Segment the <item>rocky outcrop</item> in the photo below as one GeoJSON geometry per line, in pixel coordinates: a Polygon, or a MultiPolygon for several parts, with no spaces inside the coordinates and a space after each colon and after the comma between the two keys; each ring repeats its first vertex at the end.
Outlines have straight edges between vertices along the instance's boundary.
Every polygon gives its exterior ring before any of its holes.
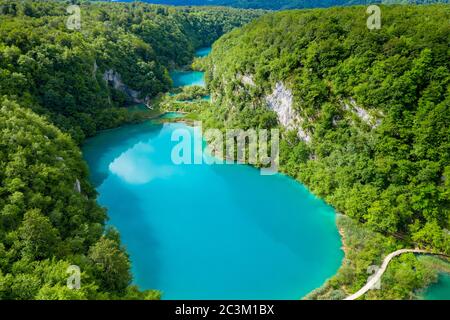
{"type": "Polygon", "coordinates": [[[348,98],[348,102],[343,102],[342,101],[344,110],[348,111],[352,113],[357,116],[360,120],[369,125],[373,129],[377,127],[381,124],[381,121],[382,113],[380,112],[375,116],[365,109],[358,105],[357,105],[356,101],[352,98],[348,98]]]}
{"type": "Polygon", "coordinates": [[[74,190],[79,193],[81,193],[81,185],[79,179],[76,179],[75,183],[74,184],[74,190]]]}
{"type": "Polygon", "coordinates": [[[110,85],[115,89],[120,91],[126,94],[133,102],[137,103],[141,103],[146,104],[149,108],[150,106],[150,102],[149,104],[150,99],[148,96],[143,99],[140,98],[140,92],[132,89],[125,85],[122,80],[120,74],[112,69],[108,69],[103,75],[103,79],[110,85]]]}
{"type": "Polygon", "coordinates": [[[96,60],[94,60],[93,68],[92,77],[95,78],[98,68],[98,66],[96,60]]]}
{"type": "Polygon", "coordinates": [[[286,88],[282,82],[277,82],[271,94],[266,96],[265,100],[269,108],[273,110],[277,115],[279,121],[281,125],[290,130],[296,130],[298,137],[302,140],[306,142],[311,142],[311,135],[305,130],[302,127],[303,120],[298,113],[293,107],[293,95],[290,89],[286,88]]]}
{"type": "Polygon", "coordinates": [[[237,77],[241,82],[242,83],[245,85],[251,86],[255,86],[255,82],[254,81],[252,75],[248,74],[240,75],[240,73],[237,77]]]}

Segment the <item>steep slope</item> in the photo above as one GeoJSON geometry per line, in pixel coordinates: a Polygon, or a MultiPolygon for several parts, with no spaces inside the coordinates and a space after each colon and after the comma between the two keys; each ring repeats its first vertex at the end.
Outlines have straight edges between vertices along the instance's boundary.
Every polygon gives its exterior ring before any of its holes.
{"type": "Polygon", "coordinates": [[[0,5],[0,95],[6,95],[20,102],[20,104],[48,117],[60,128],[68,132],[80,143],[85,136],[92,136],[96,131],[116,126],[121,123],[132,120],[123,107],[126,102],[144,102],[149,104],[150,99],[171,87],[171,81],[167,69],[176,66],[182,66],[191,61],[196,48],[210,44],[222,34],[261,15],[263,11],[250,11],[222,8],[173,8],[140,4],[129,4],[87,3],[80,6],[81,30],[69,30],[66,25],[70,15],[66,12],[68,5],[60,2],[40,2],[26,1],[17,3],[1,0],[0,5]]]}
{"type": "MultiPolygon", "coordinates": [[[[374,4],[421,4],[444,3],[448,3],[448,0],[372,0],[374,1],[366,0],[145,0],[145,2],[161,4],[165,4],[181,6],[193,5],[214,6],[229,6],[239,8],[247,8],[258,9],[277,10],[298,9],[311,8],[321,8],[337,6],[365,5],[374,4]]],[[[124,0],[130,2],[134,0],[124,0]]]]}
{"type": "MultiPolygon", "coordinates": [[[[346,258],[338,274],[308,297],[312,299],[342,299],[355,292],[366,283],[370,266],[379,265],[386,254],[399,248],[418,247],[439,252],[450,253],[449,223],[450,219],[450,53],[450,6],[382,6],[382,26],[380,30],[369,30],[366,25],[366,7],[283,12],[267,15],[244,27],[225,35],[215,43],[210,57],[207,78],[214,106],[211,111],[204,111],[202,117],[208,126],[254,128],[278,126],[283,129],[280,157],[282,171],[298,179],[342,213],[353,219],[339,217],[338,225],[344,236],[346,258]]],[[[363,297],[369,299],[416,299],[415,291],[436,278],[433,264],[408,254],[391,264],[382,280],[382,290],[372,290],[363,297]]]]}

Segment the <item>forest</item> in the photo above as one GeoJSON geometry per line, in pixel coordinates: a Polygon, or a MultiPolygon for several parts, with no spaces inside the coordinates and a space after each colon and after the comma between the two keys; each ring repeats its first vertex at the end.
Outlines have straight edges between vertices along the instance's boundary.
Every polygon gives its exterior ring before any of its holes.
{"type": "Polygon", "coordinates": [[[174,8],[141,4],[84,4],[81,8],[81,29],[78,33],[67,29],[66,24],[69,15],[66,11],[68,4],[37,1],[18,2],[2,1],[0,5],[1,22],[0,37],[0,50],[2,58],[0,66],[0,95],[7,95],[14,98],[21,106],[30,108],[39,114],[45,115],[57,126],[70,134],[78,142],[100,130],[116,126],[121,123],[132,120],[122,106],[130,100],[130,96],[103,81],[106,71],[111,70],[120,75],[120,81],[126,84],[127,90],[134,90],[140,99],[151,98],[171,88],[171,81],[167,69],[176,66],[183,66],[192,60],[195,48],[208,45],[224,33],[262,14],[259,10],[252,11],[222,8],[200,9],[174,8]]]}
{"type": "MultiPolygon", "coordinates": [[[[254,9],[277,10],[301,9],[314,8],[324,8],[338,6],[366,5],[373,4],[423,4],[444,3],[448,3],[448,0],[141,0],[150,3],[183,6],[193,5],[200,6],[229,6],[239,8],[254,9]]],[[[127,2],[131,2],[135,0],[124,0],[127,2]]]]}
{"type": "Polygon", "coordinates": [[[106,226],[107,211],[96,203],[96,192],[88,178],[88,169],[82,157],[79,146],[86,138],[101,130],[138,120],[125,108],[130,99],[126,91],[116,89],[105,81],[104,73],[112,69],[128,88],[139,92],[139,96],[152,98],[172,87],[167,68],[184,65],[192,59],[196,48],[210,44],[224,33],[261,15],[264,11],[249,11],[221,8],[173,8],[140,4],[82,4],[81,9],[81,30],[70,30],[65,26],[70,13],[65,11],[69,3],[36,1],[10,1],[0,0],[0,299],[159,299],[161,293],[155,290],[141,291],[131,284],[130,260],[115,229],[106,226]],[[67,268],[72,264],[81,267],[81,290],[71,290],[66,286],[67,268]]]}

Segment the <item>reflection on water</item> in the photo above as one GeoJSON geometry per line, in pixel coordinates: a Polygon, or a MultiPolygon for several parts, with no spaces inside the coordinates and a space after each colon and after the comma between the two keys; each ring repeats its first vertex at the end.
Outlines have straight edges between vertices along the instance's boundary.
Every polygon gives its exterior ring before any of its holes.
{"type": "Polygon", "coordinates": [[[333,209],[315,197],[302,185],[284,175],[261,176],[259,170],[245,165],[176,165],[171,162],[171,150],[177,142],[170,141],[175,129],[193,130],[180,123],[158,125],[149,122],[107,131],[89,140],[83,149],[99,194],[99,203],[107,208],[111,224],[118,228],[131,259],[134,282],[143,289],[157,288],[162,290],[165,299],[298,299],[320,285],[337,271],[343,257],[333,209]]]}

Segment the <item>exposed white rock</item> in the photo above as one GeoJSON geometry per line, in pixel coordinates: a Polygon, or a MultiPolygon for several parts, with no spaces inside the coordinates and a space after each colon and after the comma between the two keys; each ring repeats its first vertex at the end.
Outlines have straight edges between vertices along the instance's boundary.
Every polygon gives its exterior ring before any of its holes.
{"type": "Polygon", "coordinates": [[[80,182],[77,178],[74,185],[74,190],[79,193],[81,193],[81,187],[80,182]]]}
{"type": "Polygon", "coordinates": [[[103,78],[104,80],[113,85],[114,88],[118,90],[122,89],[122,88],[126,86],[122,82],[120,74],[116,72],[112,69],[109,69],[104,73],[103,78]]]}
{"type": "MultiPolygon", "coordinates": [[[[351,112],[364,122],[372,127],[373,129],[377,127],[381,124],[381,118],[372,115],[365,109],[358,105],[357,105],[356,101],[352,98],[349,98],[348,103],[344,102],[344,109],[351,112]]],[[[382,116],[382,112],[379,112],[379,115],[382,116]]]]}
{"type": "Polygon", "coordinates": [[[273,91],[271,94],[265,97],[266,102],[269,108],[276,112],[279,121],[281,125],[290,130],[297,130],[297,134],[300,139],[306,142],[311,142],[311,137],[309,133],[305,131],[302,127],[303,120],[297,112],[293,108],[293,95],[290,89],[286,88],[282,82],[277,82],[273,91]]]}
{"type": "Polygon", "coordinates": [[[311,141],[311,137],[306,131],[301,128],[303,127],[298,127],[297,135],[299,138],[300,139],[304,141],[305,142],[309,142],[311,141]]]}
{"type": "Polygon", "coordinates": [[[239,78],[242,83],[246,85],[253,86],[255,86],[255,83],[253,79],[252,75],[246,74],[242,75],[240,75],[239,78]]]}
{"type": "Polygon", "coordinates": [[[289,89],[285,88],[281,82],[277,82],[273,91],[270,95],[266,96],[266,101],[270,109],[271,109],[277,113],[279,122],[284,126],[288,127],[292,125],[294,120],[297,116],[295,112],[292,107],[293,101],[293,97],[292,93],[289,89]]]}
{"type": "Polygon", "coordinates": [[[129,96],[135,103],[142,103],[146,104],[150,109],[151,107],[149,103],[149,97],[145,97],[145,99],[141,99],[139,98],[140,94],[140,92],[132,89],[130,88],[122,82],[121,76],[117,71],[116,73],[113,69],[109,69],[104,73],[103,78],[105,81],[112,85],[115,89],[123,92],[129,96]]]}

